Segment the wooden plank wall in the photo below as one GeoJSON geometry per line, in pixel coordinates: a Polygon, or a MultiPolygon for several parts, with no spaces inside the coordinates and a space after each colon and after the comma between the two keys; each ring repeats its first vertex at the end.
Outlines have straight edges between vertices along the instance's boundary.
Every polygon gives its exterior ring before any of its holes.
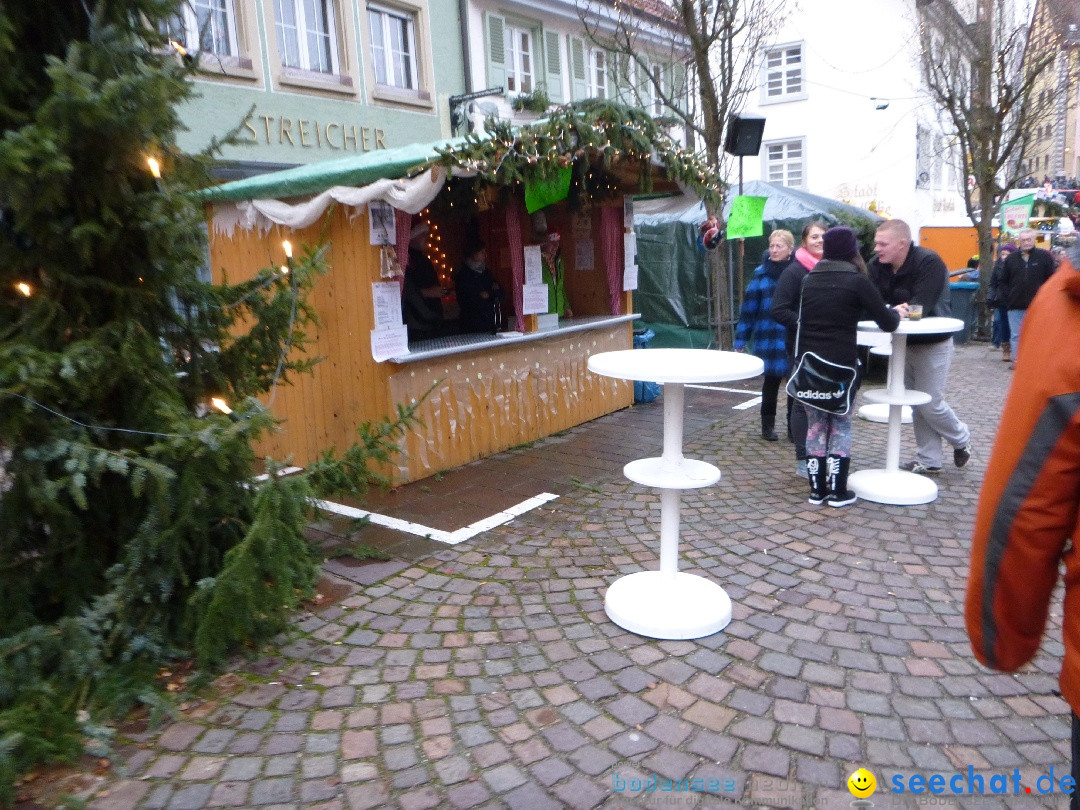
{"type": "MultiPolygon", "coordinates": [[[[372,282],[379,281],[379,250],[369,244],[369,229],[366,212],[351,219],[343,207],[333,210],[325,232],[329,242],[328,261],[331,271],[318,281],[310,299],[320,317],[308,355],[324,357],[310,375],[300,375],[273,391],[272,412],[282,422],[281,431],[257,448],[261,455],[302,465],[314,460],[323,449],[348,447],[354,441],[356,427],[365,421],[377,421],[392,412],[388,389],[389,367],[371,360],[370,331],[373,318],[372,282]]],[[[233,282],[249,279],[262,267],[285,262],[281,242],[286,239],[293,243],[294,256],[300,257],[305,246],[316,246],[325,229],[322,221],[300,231],[276,227],[267,233],[237,230],[232,237],[218,235],[211,239],[211,260],[216,280],[226,275],[233,282]]]]}
{"type": "MultiPolygon", "coordinates": [[[[308,354],[324,358],[310,375],[299,375],[263,399],[281,422],[281,431],[256,448],[260,455],[304,466],[328,448],[344,449],[354,441],[356,427],[366,421],[375,422],[392,414],[396,403],[408,404],[439,380],[440,384],[420,409],[424,425],[402,440],[402,461],[390,472],[397,484],[412,481],[565,429],[633,404],[632,383],[592,375],[585,369],[589,354],[632,347],[632,324],[628,322],[584,332],[556,335],[531,343],[505,345],[440,360],[400,365],[376,362],[371,358],[370,335],[374,316],[371,284],[379,280],[379,250],[369,244],[369,228],[366,211],[353,218],[340,206],[329,215],[330,219],[297,232],[277,227],[268,232],[237,230],[232,236],[214,235],[211,239],[211,260],[215,278],[235,282],[251,278],[260,268],[284,263],[282,240],[291,240],[295,256],[300,256],[304,245],[316,245],[324,232],[329,243],[329,273],[318,282],[310,299],[321,318],[308,354]]],[[[577,272],[568,260],[568,286],[578,314],[606,313],[606,282],[596,245],[596,270],[577,272]]],[[[572,256],[572,240],[563,248],[572,256]]]]}
{"type": "Polygon", "coordinates": [[[402,482],[422,478],[557,432],[633,404],[633,383],[591,374],[586,365],[590,354],[632,348],[632,322],[625,322],[594,330],[557,334],[536,341],[500,346],[475,352],[396,366],[389,383],[393,400],[405,404],[413,402],[432,386],[436,387],[418,410],[423,423],[405,437],[395,477],[402,482]]]}

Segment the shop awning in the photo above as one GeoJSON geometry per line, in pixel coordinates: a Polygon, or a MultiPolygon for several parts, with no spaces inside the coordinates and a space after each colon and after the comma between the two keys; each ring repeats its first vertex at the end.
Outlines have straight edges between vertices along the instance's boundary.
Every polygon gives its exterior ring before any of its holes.
{"type": "Polygon", "coordinates": [[[382,149],[304,165],[230,182],[203,190],[200,195],[207,202],[215,203],[237,201],[293,198],[316,194],[335,186],[364,186],[383,179],[393,180],[405,177],[412,171],[421,169],[439,156],[438,150],[463,144],[464,138],[442,140],[421,144],[412,144],[392,149],[382,149]]]}

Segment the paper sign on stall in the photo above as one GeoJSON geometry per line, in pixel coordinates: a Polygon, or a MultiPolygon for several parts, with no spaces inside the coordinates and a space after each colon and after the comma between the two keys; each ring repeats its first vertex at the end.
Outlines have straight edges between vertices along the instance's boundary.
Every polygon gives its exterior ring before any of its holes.
{"type": "Polygon", "coordinates": [[[731,208],[727,223],[727,239],[756,237],[763,235],[763,212],[768,197],[758,196],[740,195],[733,199],[731,208]]]}
{"type": "Polygon", "coordinates": [[[523,314],[538,314],[547,313],[549,304],[548,284],[539,283],[541,284],[525,284],[523,287],[523,295],[522,310],[523,314]]]}
{"type": "Polygon", "coordinates": [[[524,262],[525,278],[524,283],[527,285],[537,285],[542,283],[542,259],[540,246],[526,246],[524,249],[524,262]]]}
{"type": "Polygon", "coordinates": [[[397,282],[377,282],[372,284],[373,292],[375,330],[394,328],[401,325],[403,321],[401,303],[401,288],[397,282]]]}
{"type": "Polygon", "coordinates": [[[632,230],[634,225],[633,219],[634,215],[634,202],[632,196],[624,196],[623,201],[623,205],[624,229],[628,229],[632,230]]]}
{"type": "Polygon", "coordinates": [[[594,256],[594,244],[591,238],[576,239],[574,244],[575,248],[575,257],[574,268],[578,271],[590,271],[595,269],[594,256]]]}
{"type": "Polygon", "coordinates": [[[636,258],[636,234],[632,232],[624,234],[624,266],[623,291],[631,291],[637,289],[638,285],[638,268],[636,258]]]}
{"type": "Polygon", "coordinates": [[[372,357],[377,362],[382,362],[390,358],[409,354],[407,328],[403,323],[396,327],[372,330],[371,335],[372,357]]]}
{"type": "Polygon", "coordinates": [[[378,201],[373,201],[368,203],[369,217],[369,232],[371,245],[393,245],[395,241],[396,230],[394,209],[390,204],[378,201]]]}

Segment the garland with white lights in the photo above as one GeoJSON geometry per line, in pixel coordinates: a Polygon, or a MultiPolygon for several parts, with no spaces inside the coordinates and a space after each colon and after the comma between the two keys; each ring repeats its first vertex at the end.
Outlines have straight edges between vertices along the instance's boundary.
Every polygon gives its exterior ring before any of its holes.
{"type": "Polygon", "coordinates": [[[638,164],[640,191],[650,191],[654,161],[661,165],[669,179],[681,182],[709,204],[718,205],[721,201],[724,185],[716,169],[698,155],[683,148],[644,110],[607,101],[591,100],[557,108],[546,118],[526,125],[514,126],[504,121],[492,122],[486,135],[467,134],[465,144],[439,149],[437,163],[475,175],[481,184],[511,186],[532,181],[549,181],[561,170],[571,166],[575,167],[575,180],[581,187],[580,205],[586,205],[602,190],[585,183],[588,171],[608,170],[618,163],[634,162],[638,164]]]}

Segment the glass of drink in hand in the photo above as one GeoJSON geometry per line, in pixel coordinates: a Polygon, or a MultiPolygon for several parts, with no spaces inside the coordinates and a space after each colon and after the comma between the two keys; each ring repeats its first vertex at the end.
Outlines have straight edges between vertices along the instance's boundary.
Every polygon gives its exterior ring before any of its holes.
{"type": "Polygon", "coordinates": [[[923,315],[923,306],[915,304],[908,304],[909,314],[909,320],[920,320],[923,315]]]}

